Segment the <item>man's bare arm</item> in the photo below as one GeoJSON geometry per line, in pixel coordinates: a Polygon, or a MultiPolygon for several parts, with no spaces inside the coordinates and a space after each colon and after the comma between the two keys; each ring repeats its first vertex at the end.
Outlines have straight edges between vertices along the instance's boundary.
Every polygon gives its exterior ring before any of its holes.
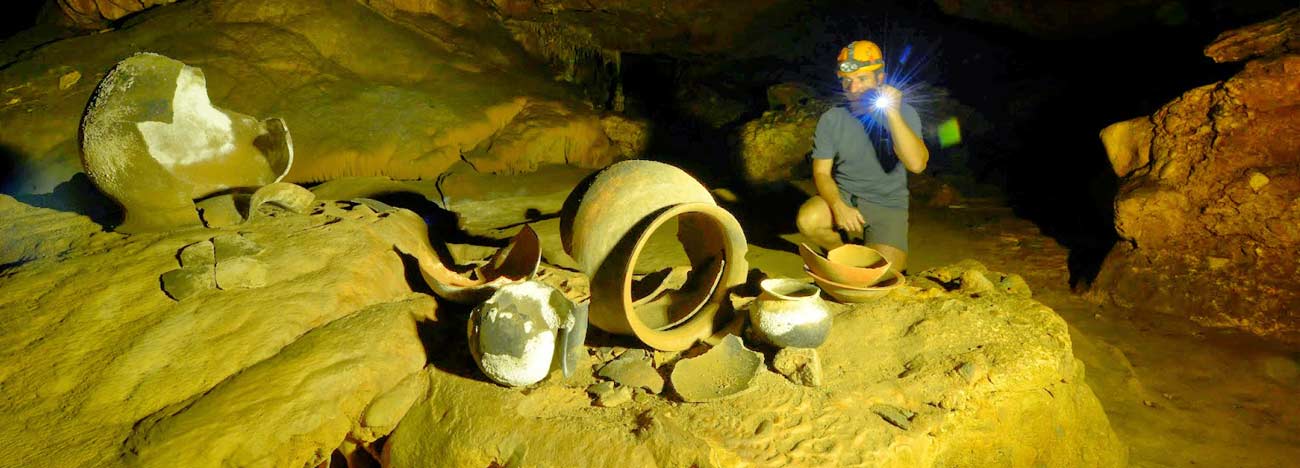
{"type": "Polygon", "coordinates": [[[835,183],[832,175],[833,159],[813,159],[813,180],[818,194],[826,203],[830,209],[835,227],[851,233],[861,232],[866,223],[860,212],[847,204],[840,197],[838,187],[835,183]]]}
{"type": "MultiPolygon", "coordinates": [[[[927,148],[922,140],[911,128],[901,114],[899,105],[896,104],[885,110],[887,125],[893,141],[894,150],[899,159],[910,172],[921,173],[926,167],[928,163],[929,153],[927,148]]],[[[881,87],[881,92],[891,97],[893,103],[901,103],[901,92],[886,85],[881,87]]]]}

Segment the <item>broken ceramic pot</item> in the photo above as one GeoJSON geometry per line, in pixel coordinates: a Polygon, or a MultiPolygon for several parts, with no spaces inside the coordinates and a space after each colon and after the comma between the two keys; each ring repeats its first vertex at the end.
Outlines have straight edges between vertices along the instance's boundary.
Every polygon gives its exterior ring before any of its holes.
{"type": "Polygon", "coordinates": [[[818,287],[803,281],[785,278],[770,278],[760,282],[761,294],[749,307],[749,314],[751,325],[763,340],[778,347],[816,348],[824,342],[830,331],[833,317],[830,308],[820,296],[821,291],[818,287]]]}
{"type": "Polygon", "coordinates": [[[745,256],[747,245],[739,224],[731,214],[717,206],[707,189],[681,169],[654,161],[632,160],[613,164],[587,179],[566,200],[561,218],[561,235],[564,248],[591,279],[591,320],[593,325],[611,333],[635,336],[645,343],[659,350],[678,351],[686,349],[696,342],[711,337],[730,314],[727,292],[744,281],[747,271],[745,256]],[[677,238],[688,258],[689,274],[678,288],[634,287],[633,282],[638,259],[650,238],[660,229],[677,224],[677,238]]]}
{"type": "Polygon", "coordinates": [[[541,381],[554,369],[560,369],[566,377],[572,375],[583,349],[587,324],[585,304],[575,304],[557,290],[540,282],[528,281],[501,286],[489,299],[473,309],[468,320],[467,329],[470,352],[481,371],[493,381],[508,386],[527,386],[541,381]]]}
{"type": "Polygon", "coordinates": [[[894,271],[889,272],[890,278],[877,282],[874,286],[866,287],[859,287],[842,284],[823,278],[805,266],[805,272],[811,276],[816,284],[836,301],[843,303],[863,303],[881,297],[906,284],[906,279],[900,272],[894,271]]]}
{"type": "Polygon", "coordinates": [[[762,370],[764,359],[761,353],[747,349],[740,338],[734,335],[728,335],[719,344],[698,357],[682,360],[677,363],[670,377],[675,391],[686,402],[702,402],[737,396],[750,389],[754,380],[762,370]]]}
{"type": "Polygon", "coordinates": [[[280,181],[288,172],[293,162],[293,146],[286,124],[278,117],[263,120],[212,106],[207,93],[205,77],[200,69],[157,54],[141,53],[119,62],[98,85],[82,118],[80,142],[84,169],[98,189],[125,207],[125,219],[116,229],[122,232],[156,231],[201,225],[193,200],[231,189],[253,188],[280,181]]]}
{"type": "Polygon", "coordinates": [[[541,244],[537,233],[530,227],[526,225],[512,239],[506,247],[498,251],[484,264],[476,265],[465,271],[457,271],[447,267],[441,263],[420,262],[420,270],[426,282],[439,297],[461,304],[473,304],[481,302],[491,296],[496,290],[504,285],[526,281],[532,279],[540,265],[541,255],[541,244]]]}
{"type": "Polygon", "coordinates": [[[807,268],[820,277],[838,283],[855,287],[869,287],[889,278],[890,262],[878,251],[866,246],[851,244],[846,244],[830,250],[825,257],[806,244],[800,243],[800,254],[807,268]]]}

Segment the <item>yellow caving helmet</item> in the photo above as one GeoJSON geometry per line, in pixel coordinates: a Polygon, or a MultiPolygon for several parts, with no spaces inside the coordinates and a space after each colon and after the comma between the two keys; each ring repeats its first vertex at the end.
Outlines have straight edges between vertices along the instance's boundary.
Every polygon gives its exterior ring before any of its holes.
{"type": "Polygon", "coordinates": [[[837,76],[844,77],[862,72],[878,70],[884,66],[883,54],[878,45],[870,41],[862,40],[852,42],[842,49],[837,58],[838,65],[837,76]]]}

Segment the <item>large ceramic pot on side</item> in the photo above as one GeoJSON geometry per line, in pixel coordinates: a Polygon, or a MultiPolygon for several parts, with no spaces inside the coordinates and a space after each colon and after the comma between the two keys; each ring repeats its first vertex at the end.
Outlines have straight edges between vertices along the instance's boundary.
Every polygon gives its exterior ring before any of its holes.
{"type": "Polygon", "coordinates": [[[561,235],[564,248],[591,279],[590,323],[610,333],[633,335],[656,349],[671,351],[685,350],[699,340],[710,337],[731,318],[726,292],[743,282],[747,273],[746,240],[739,224],[731,214],[716,205],[706,188],[681,169],[654,161],[634,160],[616,163],[593,175],[578,186],[565,202],[561,217],[561,235]],[[639,256],[653,234],[675,220],[678,227],[677,237],[689,261],[691,271],[685,284],[677,290],[657,291],[649,297],[633,297],[633,273],[639,256]]]}
{"type": "Polygon", "coordinates": [[[760,283],[761,295],[750,305],[749,314],[751,324],[761,337],[768,342],[779,347],[816,348],[825,341],[831,328],[833,317],[829,306],[821,297],[821,290],[816,286],[799,280],[784,278],[765,279],[760,283]]]}

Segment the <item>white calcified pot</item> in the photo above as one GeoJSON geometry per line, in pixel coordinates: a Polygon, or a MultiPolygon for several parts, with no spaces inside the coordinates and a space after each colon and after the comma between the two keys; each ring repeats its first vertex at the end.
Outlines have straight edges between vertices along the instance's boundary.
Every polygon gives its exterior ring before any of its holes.
{"type": "Polygon", "coordinates": [[[817,286],[793,279],[783,278],[764,279],[760,284],[762,291],[759,297],[750,305],[749,312],[751,324],[763,339],[774,345],[782,347],[815,348],[821,345],[828,336],[832,323],[832,314],[828,305],[820,296],[821,291],[817,286]]]}

